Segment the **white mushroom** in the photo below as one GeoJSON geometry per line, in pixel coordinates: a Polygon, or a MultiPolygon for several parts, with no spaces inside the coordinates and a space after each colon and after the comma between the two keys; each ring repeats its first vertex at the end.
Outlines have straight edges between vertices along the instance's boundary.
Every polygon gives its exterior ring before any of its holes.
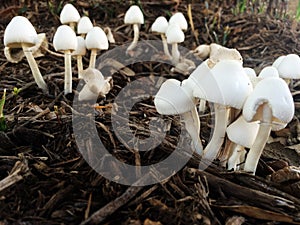
{"type": "Polygon", "coordinates": [[[65,95],[69,93],[72,93],[72,74],[71,57],[71,53],[76,50],[77,46],[77,38],[75,33],[69,26],[65,25],[60,25],[54,35],[53,40],[53,44],[56,51],[59,51],[64,53],[65,73],[64,91],[65,95]]]}
{"type": "Polygon", "coordinates": [[[105,33],[102,28],[95,26],[97,27],[94,27],[87,33],[85,41],[86,43],[86,48],[90,50],[91,50],[89,66],[89,68],[95,68],[95,67],[97,52],[103,50],[107,50],[109,47],[109,45],[107,37],[105,33]]]}
{"type": "Polygon", "coordinates": [[[151,31],[160,34],[162,40],[163,46],[164,54],[170,58],[171,58],[171,56],[169,52],[168,45],[165,34],[168,27],[168,22],[166,18],[162,16],[158,16],[154,22],[151,27],[151,31]]]}
{"type": "Polygon", "coordinates": [[[201,59],[203,60],[209,57],[210,53],[210,45],[206,44],[201,44],[203,45],[200,45],[193,50],[192,52],[201,59]]]}
{"type": "Polygon", "coordinates": [[[185,31],[186,29],[187,31],[188,25],[187,20],[185,18],[183,14],[184,13],[178,12],[175,13],[171,16],[169,20],[169,24],[177,24],[180,28],[180,29],[185,31]]]}
{"type": "Polygon", "coordinates": [[[257,83],[252,93],[250,94],[245,102],[243,109],[243,115],[246,121],[250,122],[253,121],[259,121],[259,128],[257,136],[253,145],[250,149],[247,156],[245,163],[244,170],[250,172],[255,173],[258,162],[265,145],[267,141],[272,128],[272,124],[276,124],[277,129],[285,127],[288,122],[293,118],[294,112],[294,104],[293,99],[287,84],[283,79],[275,77],[269,77],[263,79],[257,83]]]}
{"type": "Polygon", "coordinates": [[[88,100],[95,100],[99,95],[104,96],[111,90],[111,85],[110,80],[111,82],[111,77],[109,77],[105,79],[101,72],[99,70],[92,68],[87,68],[89,69],[84,70],[82,75],[84,80],[86,83],[82,89],[79,93],[78,99],[79,101],[88,100]]]}
{"type": "Polygon", "coordinates": [[[78,78],[82,78],[83,65],[82,61],[82,57],[86,54],[86,50],[85,41],[83,37],[81,36],[77,36],[77,46],[76,50],[71,54],[74,56],[76,56],[77,60],[78,76],[78,78]]]}
{"type": "Polygon", "coordinates": [[[75,29],[76,25],[80,18],[80,15],[76,8],[71,4],[69,3],[67,3],[63,8],[60,14],[60,22],[65,25],[69,25],[73,30],[75,29]]]}
{"type": "Polygon", "coordinates": [[[93,28],[93,25],[89,17],[85,16],[82,16],[79,20],[77,24],[77,34],[78,34],[84,38],[89,31],[93,28]]]}
{"type": "Polygon", "coordinates": [[[174,79],[167,79],[161,86],[158,92],[155,97],[154,102],[157,112],[163,115],[173,115],[177,114],[180,115],[185,124],[185,128],[192,138],[192,142],[195,149],[198,154],[202,154],[203,147],[202,146],[201,140],[199,135],[200,131],[200,123],[197,111],[195,104],[195,100],[192,96],[192,91],[188,83],[179,81],[174,79]]]}
{"type": "Polygon", "coordinates": [[[172,61],[175,65],[175,66],[179,63],[180,59],[180,53],[178,49],[178,43],[184,42],[185,36],[183,32],[177,24],[170,24],[167,29],[166,34],[167,39],[167,43],[172,45],[172,61]]]}
{"type": "Polygon", "coordinates": [[[47,86],[41,74],[37,64],[29,48],[36,44],[38,37],[35,29],[28,19],[22,16],[15,16],[10,22],[7,26],[4,32],[4,43],[5,47],[14,48],[21,48],[23,51],[28,62],[33,75],[34,79],[40,89],[41,88],[44,92],[48,92],[47,86]]]}
{"type": "Polygon", "coordinates": [[[132,24],[133,26],[134,33],[134,37],[132,42],[128,47],[126,51],[126,53],[127,53],[135,48],[137,44],[139,37],[139,26],[140,24],[144,24],[144,17],[142,12],[140,8],[136,5],[132,5],[126,12],[125,14],[124,21],[125,24],[132,24]]]}
{"type": "Polygon", "coordinates": [[[300,58],[298,55],[294,54],[287,54],[289,55],[279,57],[273,62],[273,66],[278,70],[279,76],[285,80],[286,80],[287,83],[289,83],[290,79],[299,79],[300,77],[300,58]]]}

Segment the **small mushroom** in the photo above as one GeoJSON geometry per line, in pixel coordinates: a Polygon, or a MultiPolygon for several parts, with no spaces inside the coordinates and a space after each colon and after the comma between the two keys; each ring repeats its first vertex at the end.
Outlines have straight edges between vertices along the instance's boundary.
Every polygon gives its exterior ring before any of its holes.
{"type": "Polygon", "coordinates": [[[168,45],[165,34],[168,27],[168,22],[166,18],[162,16],[158,16],[154,22],[151,27],[151,31],[160,34],[162,40],[163,46],[164,54],[170,58],[171,58],[171,56],[169,52],[168,45]]]}
{"type": "Polygon", "coordinates": [[[93,28],[93,25],[89,17],[85,16],[82,16],[79,20],[77,24],[77,34],[78,34],[84,38],[85,38],[86,34],[93,28]]]}
{"type": "Polygon", "coordinates": [[[243,107],[243,115],[246,121],[250,122],[253,121],[259,121],[259,128],[257,136],[253,144],[248,153],[244,166],[244,170],[250,172],[255,173],[258,162],[271,131],[273,125],[273,129],[280,129],[284,128],[289,121],[293,118],[294,114],[294,104],[293,99],[287,84],[283,79],[276,77],[269,77],[263,79],[257,83],[252,93],[248,97],[243,107]]]}
{"type": "Polygon", "coordinates": [[[59,51],[64,53],[65,72],[64,93],[65,95],[69,93],[72,93],[72,74],[71,57],[71,53],[76,50],[77,46],[77,38],[75,33],[69,26],[65,25],[60,25],[62,26],[59,26],[54,35],[53,40],[53,44],[56,51],[59,51]]]}
{"type": "Polygon", "coordinates": [[[169,24],[177,24],[180,28],[180,29],[184,31],[187,30],[188,26],[187,20],[185,18],[183,14],[184,13],[178,12],[175,13],[171,16],[169,20],[169,24]]]}
{"type": "Polygon", "coordinates": [[[289,55],[279,57],[274,61],[272,66],[276,68],[278,71],[280,77],[283,78],[289,85],[290,79],[299,79],[300,77],[300,58],[298,55],[294,54],[287,54],[289,55]]]}
{"type": "Polygon", "coordinates": [[[154,102],[157,112],[162,115],[180,115],[182,119],[185,124],[185,127],[190,136],[191,136],[193,145],[197,153],[201,155],[203,150],[201,140],[199,135],[200,131],[200,123],[198,114],[195,103],[195,99],[192,96],[192,91],[190,88],[189,83],[179,81],[175,79],[167,79],[161,86],[154,99],[154,102]]]}
{"type": "Polygon", "coordinates": [[[72,4],[68,3],[67,3],[63,8],[60,14],[60,22],[65,25],[69,25],[74,31],[77,23],[80,19],[80,15],[78,11],[72,4]]]}
{"type": "Polygon", "coordinates": [[[23,51],[27,60],[33,75],[34,79],[38,86],[40,88],[46,93],[48,92],[48,88],[41,74],[37,64],[31,52],[30,48],[36,44],[38,37],[35,29],[28,19],[22,16],[15,16],[10,22],[7,26],[4,32],[4,45],[10,49],[15,48],[21,48],[23,51]]]}
{"type": "Polygon", "coordinates": [[[95,68],[95,67],[97,52],[103,50],[107,50],[109,47],[109,45],[107,37],[105,33],[102,28],[95,26],[87,33],[85,41],[86,47],[87,49],[91,51],[90,57],[89,68],[95,68]]]}
{"type": "Polygon", "coordinates": [[[76,50],[71,53],[73,54],[71,55],[76,56],[77,62],[78,74],[78,78],[82,78],[83,65],[82,61],[82,57],[86,54],[86,50],[85,41],[83,37],[81,36],[77,36],[77,46],[76,50]]]}
{"type": "Polygon", "coordinates": [[[166,34],[167,39],[167,43],[172,45],[172,61],[175,65],[176,66],[180,61],[180,53],[178,49],[178,43],[184,42],[185,36],[183,32],[177,24],[170,24],[167,29],[166,34]]]}
{"type": "Polygon", "coordinates": [[[132,42],[128,47],[126,51],[127,54],[135,48],[137,44],[139,37],[139,26],[140,24],[144,24],[144,17],[142,12],[140,8],[136,5],[132,5],[126,12],[125,14],[124,21],[125,24],[132,24],[133,26],[134,33],[134,37],[132,42]]]}

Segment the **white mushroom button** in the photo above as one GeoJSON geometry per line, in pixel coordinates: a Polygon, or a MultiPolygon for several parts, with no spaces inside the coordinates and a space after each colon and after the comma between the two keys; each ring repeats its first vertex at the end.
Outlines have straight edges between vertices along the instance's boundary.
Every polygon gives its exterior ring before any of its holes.
{"type": "Polygon", "coordinates": [[[85,16],[81,17],[77,24],[77,34],[78,34],[83,37],[85,37],[85,36],[93,27],[93,25],[89,17],[85,16]]]}
{"type": "Polygon", "coordinates": [[[135,48],[137,44],[139,37],[139,26],[140,24],[144,24],[144,16],[140,8],[136,5],[132,5],[126,12],[125,14],[124,21],[125,24],[129,24],[133,25],[134,35],[134,37],[132,42],[128,47],[126,51],[127,53],[135,48]]]}
{"type": "Polygon", "coordinates": [[[98,27],[94,27],[87,33],[85,41],[87,50],[88,49],[91,50],[90,59],[89,68],[95,68],[95,67],[97,52],[103,50],[107,50],[109,47],[109,43],[106,35],[102,28],[98,27]]]}
{"type": "Polygon", "coordinates": [[[274,61],[273,65],[278,71],[280,77],[286,80],[295,79],[299,79],[300,77],[300,58],[298,55],[294,54],[289,54],[285,56],[281,56],[274,61]]]}
{"type": "Polygon", "coordinates": [[[180,28],[180,29],[185,31],[186,29],[187,31],[188,25],[187,20],[185,18],[183,14],[184,13],[178,12],[175,13],[171,16],[169,20],[169,24],[177,24],[180,28]]]}
{"type": "Polygon", "coordinates": [[[40,89],[41,88],[45,92],[49,91],[48,90],[47,86],[41,74],[37,64],[31,52],[30,48],[36,44],[38,37],[35,29],[28,19],[22,16],[15,16],[10,22],[7,26],[4,32],[4,43],[5,47],[12,48],[21,48],[23,51],[27,60],[33,75],[34,79],[40,89]]]}
{"type": "Polygon", "coordinates": [[[275,128],[281,127],[282,129],[293,118],[294,112],[294,104],[293,99],[287,84],[283,79],[275,77],[270,77],[262,79],[260,82],[258,82],[253,91],[249,96],[246,101],[243,108],[243,115],[246,121],[259,121],[259,128],[258,132],[257,137],[247,156],[245,163],[244,170],[250,172],[255,173],[258,162],[260,157],[268,138],[272,128],[272,124],[275,125],[275,128]]]}
{"type": "Polygon", "coordinates": [[[181,116],[185,124],[185,128],[190,135],[195,149],[197,153],[202,154],[202,150],[203,150],[201,141],[199,136],[200,130],[200,123],[195,103],[194,99],[192,96],[192,91],[189,84],[181,83],[180,81],[173,79],[167,79],[161,86],[155,97],[154,102],[157,112],[163,115],[173,115],[177,114],[181,116]]]}
{"type": "Polygon", "coordinates": [[[74,30],[75,27],[80,18],[80,15],[78,11],[72,4],[68,3],[63,7],[63,8],[60,14],[60,20],[62,24],[68,25],[74,30]]]}
{"type": "Polygon", "coordinates": [[[64,92],[65,94],[72,93],[72,74],[71,57],[71,53],[77,49],[77,38],[75,33],[69,26],[65,25],[60,25],[54,35],[53,40],[53,44],[56,51],[59,51],[64,53],[65,73],[64,92]]]}
{"type": "Polygon", "coordinates": [[[185,36],[183,32],[177,24],[170,24],[167,29],[166,34],[167,39],[167,43],[172,45],[172,61],[175,65],[175,66],[179,63],[180,59],[180,53],[178,49],[178,43],[184,42],[185,36]]]}

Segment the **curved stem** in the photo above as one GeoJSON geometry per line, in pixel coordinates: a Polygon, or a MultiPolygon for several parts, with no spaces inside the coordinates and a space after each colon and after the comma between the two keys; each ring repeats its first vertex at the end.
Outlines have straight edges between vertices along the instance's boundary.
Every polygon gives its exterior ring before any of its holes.
{"type": "Polygon", "coordinates": [[[237,166],[240,162],[241,156],[244,151],[245,151],[244,147],[235,143],[232,143],[232,152],[228,160],[228,164],[227,169],[230,170],[237,170],[237,166]]]}
{"type": "Polygon", "coordinates": [[[185,125],[185,127],[190,136],[191,136],[193,145],[194,145],[195,150],[198,154],[202,155],[203,151],[203,148],[201,140],[199,134],[200,136],[200,121],[197,110],[196,105],[192,110],[182,114],[181,115],[184,121],[185,125]]]}
{"type": "Polygon", "coordinates": [[[40,88],[46,93],[48,92],[48,88],[47,85],[44,80],[41,74],[37,64],[33,56],[31,51],[30,50],[29,51],[27,46],[22,45],[22,50],[23,48],[24,53],[29,65],[33,75],[34,79],[38,86],[40,88]]]}
{"type": "Polygon", "coordinates": [[[165,55],[169,57],[171,60],[172,57],[169,51],[168,44],[166,39],[165,34],[161,34],[162,44],[163,44],[163,48],[165,55]]]}
{"type": "Polygon", "coordinates": [[[230,109],[223,105],[217,104],[215,102],[214,106],[215,114],[215,120],[214,129],[212,137],[210,141],[205,148],[203,158],[209,162],[212,162],[216,157],[223,143],[226,132],[226,130],[228,119],[229,111],[230,109]]]}
{"type": "Polygon", "coordinates": [[[134,35],[132,43],[129,45],[126,51],[127,52],[131,51],[132,50],[136,47],[139,37],[139,29],[138,24],[133,24],[134,35]]]}
{"type": "Polygon", "coordinates": [[[64,89],[64,94],[72,93],[72,75],[71,58],[71,54],[70,50],[66,50],[64,53],[65,72],[65,76],[64,89]]]}
{"type": "Polygon", "coordinates": [[[180,59],[180,53],[178,49],[178,45],[177,43],[173,43],[172,46],[172,61],[175,65],[175,66],[179,63],[180,59]]]}
{"type": "Polygon", "coordinates": [[[77,62],[78,74],[78,78],[82,79],[82,73],[83,69],[82,56],[81,55],[77,55],[77,62]]]}
{"type": "Polygon", "coordinates": [[[272,111],[268,104],[263,104],[263,105],[259,107],[263,107],[262,110],[262,117],[260,123],[258,132],[255,140],[252,147],[250,149],[247,156],[245,163],[244,170],[249,172],[253,172],[253,174],[255,174],[258,162],[269,136],[271,131],[272,111]]]}
{"type": "Polygon", "coordinates": [[[89,68],[95,68],[96,60],[97,53],[97,49],[91,49],[90,60],[89,64],[89,68]]]}

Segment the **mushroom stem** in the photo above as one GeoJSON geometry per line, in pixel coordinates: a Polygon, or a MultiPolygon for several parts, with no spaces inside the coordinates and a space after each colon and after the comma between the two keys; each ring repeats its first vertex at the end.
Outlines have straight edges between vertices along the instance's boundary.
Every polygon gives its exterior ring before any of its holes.
{"type": "Polygon", "coordinates": [[[206,100],[204,99],[200,99],[199,108],[199,113],[204,113],[206,108],[206,100]]]}
{"type": "Polygon", "coordinates": [[[71,52],[70,50],[66,50],[64,53],[65,72],[65,76],[64,89],[64,94],[72,93],[72,76],[71,59],[71,52]]]}
{"type": "Polygon", "coordinates": [[[81,55],[77,55],[77,62],[78,74],[78,78],[82,79],[80,78],[82,78],[83,65],[82,60],[82,56],[81,55]]]}
{"type": "Polygon", "coordinates": [[[76,23],[74,22],[70,22],[69,25],[72,29],[74,31],[75,31],[76,23]]]}
{"type": "Polygon", "coordinates": [[[207,145],[204,150],[203,159],[204,159],[208,162],[212,162],[216,157],[223,143],[226,132],[226,130],[230,108],[227,107],[223,105],[215,103],[214,105],[215,115],[215,121],[213,134],[210,141],[207,145]]]}
{"type": "Polygon", "coordinates": [[[22,48],[25,56],[27,60],[33,75],[34,79],[38,86],[38,87],[42,89],[44,93],[46,93],[48,92],[48,88],[47,85],[44,80],[41,74],[37,64],[33,56],[31,51],[29,50],[27,46],[23,45],[22,44],[22,48]]]}
{"type": "Polygon", "coordinates": [[[190,136],[191,136],[193,145],[194,145],[195,150],[198,154],[202,155],[203,151],[203,148],[201,140],[199,135],[200,133],[200,122],[196,106],[192,109],[192,110],[182,114],[181,115],[185,124],[185,127],[190,136]]]}
{"type": "Polygon", "coordinates": [[[91,49],[90,60],[89,64],[89,68],[95,68],[96,60],[97,53],[97,49],[91,49]]]}
{"type": "Polygon", "coordinates": [[[177,43],[173,43],[172,46],[172,61],[176,66],[179,62],[180,58],[180,53],[178,49],[178,45],[177,43]]]}
{"type": "Polygon", "coordinates": [[[237,170],[237,166],[240,162],[241,156],[242,154],[245,150],[243,146],[237,144],[232,142],[231,144],[232,152],[228,160],[228,164],[227,169],[230,170],[237,170]]]}
{"type": "Polygon", "coordinates": [[[139,37],[139,28],[138,24],[133,24],[134,35],[132,43],[129,45],[126,51],[127,52],[128,52],[134,49],[137,45],[137,44],[139,37]]]}
{"type": "Polygon", "coordinates": [[[259,129],[255,140],[252,147],[250,149],[247,156],[245,163],[244,170],[253,173],[254,175],[261,155],[269,136],[271,131],[272,111],[272,109],[266,103],[262,105],[261,104],[262,110],[262,118],[259,125],[259,129]]]}
{"type": "Polygon", "coordinates": [[[161,36],[163,47],[163,48],[165,55],[167,55],[171,60],[172,57],[169,51],[168,44],[166,39],[165,34],[162,33],[161,36]]]}

